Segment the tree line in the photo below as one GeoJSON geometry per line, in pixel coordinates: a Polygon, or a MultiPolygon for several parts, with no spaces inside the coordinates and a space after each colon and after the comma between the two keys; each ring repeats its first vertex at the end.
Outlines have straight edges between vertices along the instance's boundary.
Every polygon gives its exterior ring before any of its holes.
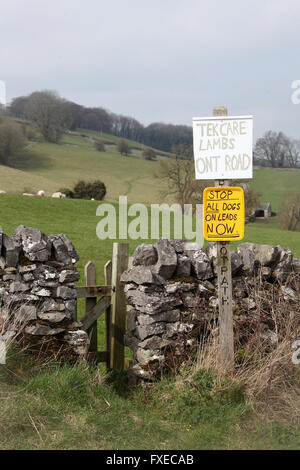
{"type": "Polygon", "coordinates": [[[192,128],[188,126],[159,123],[153,123],[147,126],[143,125],[134,118],[113,113],[101,107],[86,107],[67,100],[59,96],[56,92],[46,90],[34,92],[27,96],[21,96],[13,99],[8,110],[12,117],[23,119],[28,119],[37,124],[41,133],[46,141],[57,143],[65,130],[69,130],[73,131],[78,128],[86,129],[111,134],[118,137],[136,141],[163,151],[170,152],[172,147],[178,143],[189,145],[192,143],[192,128]]]}
{"type": "MultiPolygon", "coordinates": [[[[64,99],[56,92],[45,90],[34,92],[27,96],[21,96],[13,99],[9,107],[5,111],[10,117],[29,120],[35,124],[45,140],[49,142],[58,143],[61,137],[66,130],[86,129],[114,135],[122,139],[134,140],[147,146],[171,153],[174,146],[182,145],[188,147],[192,145],[193,139],[192,127],[184,125],[177,125],[161,123],[155,123],[145,126],[134,118],[113,113],[101,107],[86,107],[64,99]]],[[[276,168],[295,168],[300,167],[300,140],[289,138],[282,132],[274,132],[270,130],[257,140],[254,149],[254,160],[256,164],[276,168]]],[[[0,158],[3,162],[7,160],[7,155],[12,151],[4,138],[0,137],[0,158]]],[[[2,130],[8,132],[7,123],[2,130]]],[[[22,139],[18,138],[19,144],[22,139]]]]}

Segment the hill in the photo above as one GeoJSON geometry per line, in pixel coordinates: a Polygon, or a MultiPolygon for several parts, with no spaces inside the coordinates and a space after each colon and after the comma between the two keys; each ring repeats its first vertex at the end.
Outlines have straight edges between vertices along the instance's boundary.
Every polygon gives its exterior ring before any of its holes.
{"type": "MultiPolygon", "coordinates": [[[[122,156],[117,150],[118,138],[111,135],[78,128],[77,132],[69,132],[64,135],[60,144],[54,144],[43,142],[30,142],[22,159],[14,162],[12,167],[0,166],[0,188],[10,193],[36,192],[42,188],[48,196],[61,188],[73,186],[80,179],[100,179],[106,184],[107,190],[106,200],[118,202],[119,195],[127,195],[129,203],[138,202],[149,204],[163,202],[160,193],[163,184],[153,176],[158,168],[158,162],[173,156],[165,152],[157,151],[157,161],[145,161],[142,156],[143,145],[133,141],[127,141],[131,148],[131,156],[122,156]],[[94,147],[94,139],[99,139],[105,143],[105,152],[99,152],[94,147]]],[[[300,170],[286,170],[260,168],[254,170],[254,178],[249,184],[261,195],[260,199],[263,203],[270,201],[274,211],[279,211],[283,197],[290,191],[298,190],[300,181],[300,170]]],[[[169,198],[168,203],[174,202],[169,198]]]]}
{"type": "MultiPolygon", "coordinates": [[[[43,189],[49,195],[63,187],[70,187],[80,179],[99,179],[105,182],[108,192],[106,199],[112,201],[118,201],[119,195],[127,195],[130,202],[158,202],[160,186],[153,176],[154,169],[157,168],[157,162],[147,161],[142,158],[143,145],[130,141],[131,155],[122,157],[116,149],[117,137],[101,135],[91,131],[87,132],[82,131],[77,133],[65,134],[60,144],[54,144],[43,142],[34,142],[29,145],[21,161],[15,162],[13,168],[1,167],[0,176],[0,189],[13,193],[31,192],[36,193],[39,189],[43,189]],[[105,142],[106,152],[95,151],[93,138],[97,136],[105,142]]],[[[165,158],[160,151],[157,160],[165,158]]]]}

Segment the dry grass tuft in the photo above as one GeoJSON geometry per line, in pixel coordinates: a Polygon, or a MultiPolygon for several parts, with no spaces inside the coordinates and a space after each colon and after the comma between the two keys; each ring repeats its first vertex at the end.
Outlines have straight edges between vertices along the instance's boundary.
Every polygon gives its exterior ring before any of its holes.
{"type": "MultiPolygon", "coordinates": [[[[274,420],[289,425],[300,426],[300,366],[292,363],[292,345],[295,340],[300,339],[300,312],[299,277],[291,276],[284,286],[293,288],[295,296],[284,295],[280,285],[267,285],[258,279],[248,293],[256,302],[256,309],[252,314],[252,318],[246,321],[241,329],[237,318],[235,322],[235,337],[236,365],[232,376],[228,377],[229,383],[238,383],[243,387],[247,401],[259,415],[264,417],[265,425],[274,420]]],[[[199,351],[196,369],[214,370],[221,381],[224,373],[218,360],[219,354],[219,343],[217,335],[212,335],[204,343],[199,345],[199,351]]]]}

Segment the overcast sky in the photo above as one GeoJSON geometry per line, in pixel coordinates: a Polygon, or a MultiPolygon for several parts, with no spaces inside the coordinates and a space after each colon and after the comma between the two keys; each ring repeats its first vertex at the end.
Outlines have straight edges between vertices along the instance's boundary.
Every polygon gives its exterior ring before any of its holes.
{"type": "Polygon", "coordinates": [[[226,105],[231,115],[253,114],[256,138],[268,129],[282,130],[288,135],[300,138],[300,106],[291,102],[291,83],[300,78],[300,0],[294,0],[120,0],[0,0],[0,48],[1,53],[0,80],[5,81],[8,99],[42,89],[56,90],[64,97],[83,105],[104,107],[114,112],[132,116],[145,124],[157,121],[191,125],[192,116],[210,116],[215,105],[226,105]]]}

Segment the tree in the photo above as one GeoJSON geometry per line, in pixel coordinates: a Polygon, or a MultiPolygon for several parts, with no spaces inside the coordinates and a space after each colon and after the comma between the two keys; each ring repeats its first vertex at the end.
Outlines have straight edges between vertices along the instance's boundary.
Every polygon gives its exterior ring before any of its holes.
{"type": "Polygon", "coordinates": [[[94,146],[96,150],[100,152],[104,152],[106,151],[104,143],[100,140],[96,139],[94,142],[94,146]]]}
{"type": "Polygon", "coordinates": [[[180,150],[184,153],[178,154],[172,159],[160,161],[159,170],[154,176],[166,184],[166,189],[161,191],[162,196],[165,197],[170,195],[174,197],[176,202],[178,202],[183,209],[184,204],[193,204],[202,203],[203,191],[205,187],[209,186],[208,181],[198,180],[195,179],[195,172],[194,163],[191,157],[189,146],[186,146],[180,150]],[[188,153],[191,158],[184,158],[188,153]]]}
{"type": "Polygon", "coordinates": [[[300,141],[287,138],[286,137],[285,145],[286,155],[286,159],[287,163],[290,168],[294,168],[298,167],[298,163],[300,162],[300,141]]]}
{"type": "Polygon", "coordinates": [[[120,139],[117,144],[117,149],[121,155],[125,155],[128,156],[131,152],[131,150],[129,144],[124,139],[120,139]]]}
{"type": "Polygon", "coordinates": [[[0,123],[0,163],[4,165],[8,165],[12,157],[19,156],[24,149],[25,143],[25,139],[20,125],[16,123],[13,119],[9,118],[1,118],[0,123]]]}
{"type": "Polygon", "coordinates": [[[47,90],[45,91],[35,92],[30,95],[26,104],[25,105],[25,117],[31,120],[36,124],[44,138],[47,142],[58,143],[66,127],[67,118],[64,106],[64,102],[57,93],[47,90]]]}
{"type": "Polygon", "coordinates": [[[279,214],[280,227],[285,230],[294,231],[300,228],[300,192],[296,193],[292,193],[287,195],[284,200],[279,214]]]}
{"type": "Polygon", "coordinates": [[[146,160],[152,161],[156,160],[156,155],[155,151],[151,148],[147,147],[149,148],[145,148],[142,153],[142,157],[146,160]]]}
{"type": "Polygon", "coordinates": [[[277,132],[267,131],[263,136],[257,140],[254,151],[254,155],[259,160],[267,162],[274,168],[279,167],[279,168],[288,167],[297,167],[300,157],[300,142],[289,138],[283,132],[275,133],[277,132]]]}

